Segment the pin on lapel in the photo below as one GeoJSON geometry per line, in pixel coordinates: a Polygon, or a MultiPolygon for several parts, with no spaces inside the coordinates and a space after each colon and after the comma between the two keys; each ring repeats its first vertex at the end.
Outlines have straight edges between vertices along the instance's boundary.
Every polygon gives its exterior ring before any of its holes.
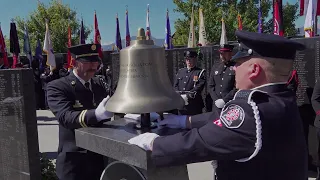
{"type": "Polygon", "coordinates": [[[193,79],[193,81],[198,81],[198,76],[194,76],[193,79]]]}

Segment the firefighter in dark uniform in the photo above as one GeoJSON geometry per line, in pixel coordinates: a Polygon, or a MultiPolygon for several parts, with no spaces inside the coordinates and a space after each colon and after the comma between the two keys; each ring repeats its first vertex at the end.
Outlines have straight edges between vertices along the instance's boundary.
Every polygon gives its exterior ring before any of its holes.
{"type": "Polygon", "coordinates": [[[185,68],[180,69],[177,74],[176,77],[174,85],[175,90],[179,93],[184,100],[185,104],[184,108],[179,110],[179,114],[184,115],[194,115],[202,113],[202,109],[204,106],[203,100],[201,94],[206,82],[205,70],[200,68],[196,67],[197,59],[197,52],[193,51],[186,51],[184,54],[185,59],[187,67],[185,68]]]}
{"type": "Polygon", "coordinates": [[[76,146],[75,137],[75,129],[101,125],[105,121],[110,119],[114,114],[106,111],[104,107],[109,98],[108,94],[105,90],[104,85],[99,78],[93,77],[101,61],[98,52],[100,45],[96,44],[85,44],[71,47],[69,50],[75,58],[75,65],[73,71],[67,76],[50,82],[47,86],[47,96],[49,108],[55,115],[59,122],[59,142],[58,155],[56,163],[56,172],[59,180],[98,180],[100,177],[104,167],[103,157],[102,156],[76,146]]]}
{"type": "Polygon", "coordinates": [[[315,120],[314,121],[314,125],[316,128],[318,143],[318,163],[317,168],[318,174],[316,180],[320,180],[320,79],[319,77],[316,81],[312,95],[311,101],[312,105],[313,108],[316,114],[315,120]]]}
{"type": "Polygon", "coordinates": [[[235,63],[236,79],[236,88],[240,89],[231,101],[226,103],[220,115],[214,112],[207,113],[194,116],[165,115],[164,120],[158,123],[159,127],[189,129],[188,131],[166,136],[160,136],[154,133],[145,133],[129,139],[129,143],[137,145],[143,149],[152,151],[151,160],[157,166],[177,165],[214,160],[218,161],[217,176],[219,180],[281,180],[285,179],[296,180],[306,180],[308,176],[307,163],[307,149],[303,133],[302,124],[299,114],[294,93],[287,87],[286,82],[293,65],[296,51],[305,49],[304,45],[277,35],[240,31],[236,31],[236,35],[241,44],[239,51],[232,59],[235,63]]]}
{"type": "Polygon", "coordinates": [[[220,114],[221,110],[225,104],[226,103],[232,99],[236,91],[235,84],[235,72],[233,69],[232,63],[230,60],[232,56],[232,51],[234,47],[233,45],[226,44],[222,44],[224,45],[221,45],[219,50],[221,63],[217,64],[218,65],[213,65],[208,83],[209,90],[208,90],[213,101],[212,111],[216,111],[220,114]]]}

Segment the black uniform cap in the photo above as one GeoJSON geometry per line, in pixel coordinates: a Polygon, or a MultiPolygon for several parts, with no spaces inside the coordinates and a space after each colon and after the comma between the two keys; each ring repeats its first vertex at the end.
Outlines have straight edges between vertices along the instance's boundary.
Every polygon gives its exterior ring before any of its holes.
{"type": "Polygon", "coordinates": [[[101,61],[101,60],[99,56],[99,51],[97,50],[101,49],[101,45],[99,44],[80,44],[82,45],[73,46],[69,48],[70,51],[73,56],[74,56],[75,60],[79,61],[88,62],[97,62],[101,61]]]}
{"type": "Polygon", "coordinates": [[[184,57],[186,58],[191,57],[189,58],[194,58],[198,56],[197,52],[193,51],[188,51],[184,52],[184,57]]]}
{"type": "Polygon", "coordinates": [[[239,43],[239,51],[233,56],[231,60],[235,62],[236,61],[241,58],[252,56],[268,57],[285,59],[294,60],[295,56],[297,50],[305,50],[305,46],[302,44],[292,40],[286,38],[281,36],[271,34],[257,33],[237,30],[235,34],[237,36],[239,43]]]}
{"type": "Polygon", "coordinates": [[[232,51],[234,47],[233,45],[226,44],[222,44],[221,46],[220,44],[220,48],[219,51],[226,52],[232,52],[232,51]]]}

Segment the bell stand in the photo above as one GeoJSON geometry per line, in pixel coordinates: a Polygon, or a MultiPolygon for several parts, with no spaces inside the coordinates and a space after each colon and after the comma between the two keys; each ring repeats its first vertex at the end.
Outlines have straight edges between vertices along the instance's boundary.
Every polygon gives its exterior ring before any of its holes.
{"type": "MultiPolygon", "coordinates": [[[[139,123],[135,125],[135,129],[142,130],[147,132],[157,127],[157,124],[151,121],[150,113],[142,113],[140,117],[141,117],[140,123],[139,123]]],[[[161,113],[158,113],[160,116],[161,121],[163,118],[163,114],[161,113]]]]}

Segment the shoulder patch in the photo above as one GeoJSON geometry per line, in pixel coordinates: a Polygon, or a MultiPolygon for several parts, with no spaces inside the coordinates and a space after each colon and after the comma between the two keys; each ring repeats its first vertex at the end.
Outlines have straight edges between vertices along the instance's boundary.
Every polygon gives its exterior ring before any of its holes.
{"type": "Polygon", "coordinates": [[[238,128],[243,124],[245,117],[245,113],[242,107],[238,105],[235,104],[231,104],[226,107],[225,107],[221,113],[220,118],[221,122],[228,128],[238,128]]]}

